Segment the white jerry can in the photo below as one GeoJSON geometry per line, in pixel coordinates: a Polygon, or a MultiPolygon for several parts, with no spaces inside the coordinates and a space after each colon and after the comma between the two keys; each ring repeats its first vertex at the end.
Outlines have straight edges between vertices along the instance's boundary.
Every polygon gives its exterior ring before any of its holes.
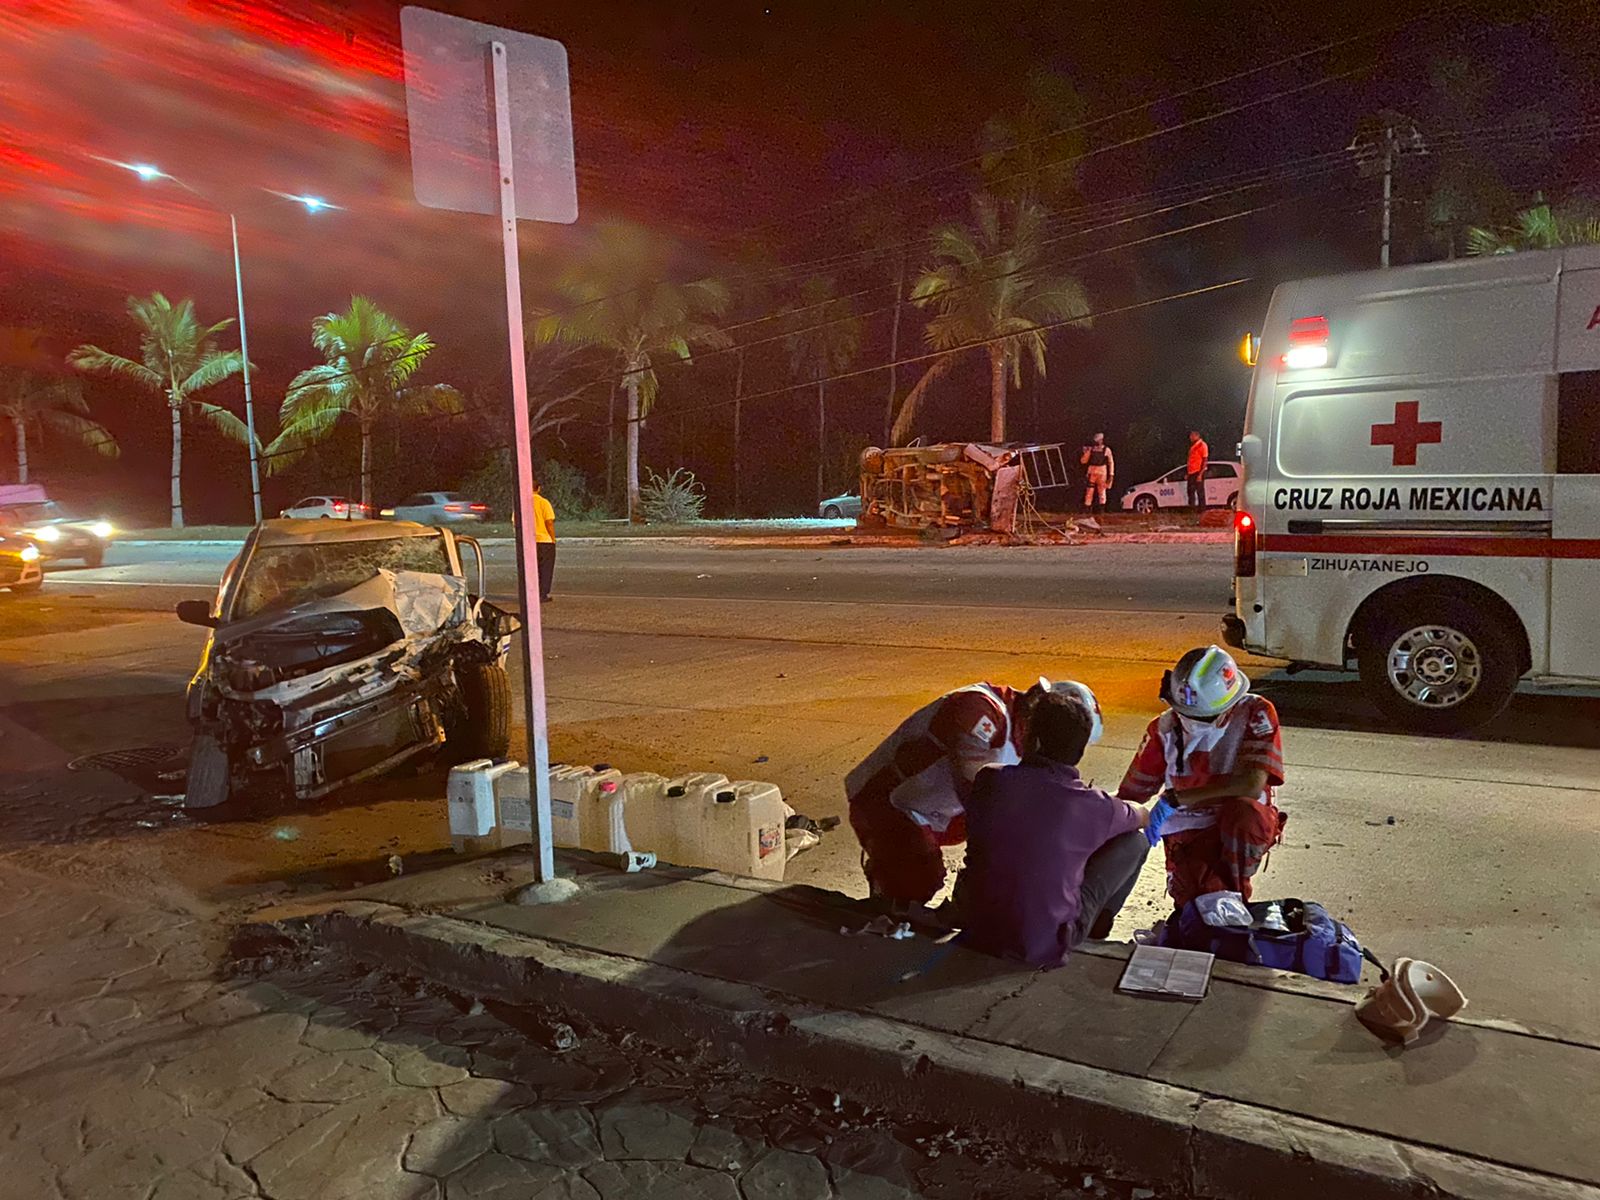
{"type": "Polygon", "coordinates": [[[517,762],[480,759],[454,766],[450,769],[447,780],[447,806],[452,846],[457,853],[492,848],[497,819],[496,788],[498,780],[518,767],[517,762]]]}
{"type": "Polygon", "coordinates": [[[663,775],[647,772],[632,772],[621,776],[619,782],[622,804],[621,817],[626,838],[631,850],[656,853],[659,861],[667,861],[658,848],[661,842],[662,832],[659,815],[668,781],[663,775]]]}
{"type": "Polygon", "coordinates": [[[553,844],[602,852],[623,853],[632,848],[623,820],[624,797],[621,772],[604,765],[590,767],[559,764],[549,770],[553,844]]]}
{"type": "Polygon", "coordinates": [[[528,766],[519,766],[497,778],[495,789],[496,821],[499,846],[531,843],[532,816],[528,766]]]}
{"type": "Polygon", "coordinates": [[[656,816],[660,848],[653,847],[662,861],[684,866],[704,866],[705,812],[714,795],[730,786],[727,775],[711,772],[696,772],[668,780],[656,816]]]}
{"type": "Polygon", "coordinates": [[[772,783],[757,781],[737,781],[718,789],[703,809],[701,857],[693,863],[727,873],[771,880],[783,880],[786,860],[785,828],[788,811],[779,788],[772,783]]]}

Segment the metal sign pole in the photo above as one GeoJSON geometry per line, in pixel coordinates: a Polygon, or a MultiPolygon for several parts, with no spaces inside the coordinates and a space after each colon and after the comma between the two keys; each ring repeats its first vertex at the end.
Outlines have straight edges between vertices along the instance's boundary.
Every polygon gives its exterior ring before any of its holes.
{"type": "Polygon", "coordinates": [[[253,416],[253,402],[242,281],[236,217],[229,213],[236,284],[236,290],[246,422],[249,443],[248,447],[254,520],[258,525],[263,520],[259,470],[258,447],[253,416]]]}
{"type": "Polygon", "coordinates": [[[549,755],[541,612],[536,553],[536,526],[531,486],[533,474],[518,244],[509,81],[506,44],[495,40],[490,46],[499,189],[511,371],[517,527],[516,545],[523,618],[525,716],[530,754],[530,808],[536,885],[555,880],[549,787],[549,755]]]}

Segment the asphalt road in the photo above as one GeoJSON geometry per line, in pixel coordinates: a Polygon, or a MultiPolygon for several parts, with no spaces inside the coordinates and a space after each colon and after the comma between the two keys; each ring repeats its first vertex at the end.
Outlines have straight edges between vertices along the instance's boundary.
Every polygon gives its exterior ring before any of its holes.
{"type": "MultiPolygon", "coordinates": [[[[940,692],[978,678],[1023,684],[1041,672],[1090,682],[1108,713],[1106,739],[1086,757],[1086,772],[1109,787],[1119,779],[1152,715],[1159,672],[1187,647],[1214,639],[1228,588],[1228,546],[1219,543],[1039,549],[768,548],[655,542],[562,546],[555,601],[544,615],[554,757],[671,774],[707,769],[777,782],[795,808],[815,816],[844,815],[841,776],[909,711],[940,692]]],[[[1371,713],[1356,684],[1336,676],[1285,677],[1266,661],[1243,665],[1284,716],[1288,782],[1279,799],[1291,816],[1286,842],[1274,851],[1257,893],[1322,900],[1383,956],[1412,955],[1440,964],[1461,982],[1477,1014],[1600,1045],[1600,904],[1593,870],[1600,826],[1600,702],[1592,696],[1520,695],[1496,725],[1469,739],[1430,739],[1394,731],[1371,713]]],[[[224,547],[119,547],[102,569],[51,572],[38,606],[25,637],[0,614],[0,712],[71,752],[186,740],[180,696],[203,636],[161,612],[212,587],[229,553],[224,547]]],[[[439,779],[407,776],[355,791],[340,803],[210,825],[157,811],[134,842],[116,823],[91,817],[67,841],[81,870],[127,872],[142,890],[180,885],[209,896],[363,870],[443,844],[439,779]]],[[[846,826],[790,864],[790,879],[861,893],[857,846],[846,826]]],[[[1161,870],[1153,857],[1117,931],[1123,937],[1163,913],[1161,870]]],[[[30,826],[7,817],[13,839],[53,845],[54,811],[30,826]]],[[[495,551],[490,591],[513,590],[509,550],[495,551]]]]}
{"type": "MultiPolygon", "coordinates": [[[[835,546],[784,547],[726,542],[717,544],[615,539],[562,543],[557,562],[562,600],[592,597],[670,597],[680,599],[792,600],[929,606],[1138,610],[1219,614],[1227,604],[1231,581],[1227,545],[1110,544],[1086,553],[1058,547],[1025,548],[969,547],[956,550],[835,546]]],[[[90,582],[164,589],[149,598],[152,608],[166,603],[166,590],[212,591],[235,549],[231,546],[159,543],[113,544],[103,567],[91,571],[68,562],[51,567],[50,586],[90,582]]],[[[490,595],[511,596],[517,588],[514,548],[494,544],[487,549],[490,595]]]]}

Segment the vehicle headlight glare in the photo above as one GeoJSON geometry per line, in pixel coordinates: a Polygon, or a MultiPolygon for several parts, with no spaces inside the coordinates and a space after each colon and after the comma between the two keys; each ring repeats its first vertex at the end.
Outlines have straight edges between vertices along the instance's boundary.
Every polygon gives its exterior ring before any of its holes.
{"type": "Polygon", "coordinates": [[[114,532],[114,527],[109,521],[103,520],[99,520],[92,523],[89,527],[90,531],[95,537],[103,540],[111,537],[114,532]]]}
{"type": "Polygon", "coordinates": [[[25,562],[33,562],[39,559],[40,553],[37,547],[33,545],[26,545],[20,549],[20,558],[25,562]]]}
{"type": "Polygon", "coordinates": [[[30,535],[42,542],[53,543],[59,540],[61,536],[59,529],[53,526],[45,526],[35,531],[30,535]]]}

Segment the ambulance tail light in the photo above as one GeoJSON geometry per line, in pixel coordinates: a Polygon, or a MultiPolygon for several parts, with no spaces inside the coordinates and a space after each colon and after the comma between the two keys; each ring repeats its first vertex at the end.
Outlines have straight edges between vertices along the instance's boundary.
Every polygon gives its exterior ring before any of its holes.
{"type": "Polygon", "coordinates": [[[1252,578],[1256,576],[1257,529],[1255,520],[1250,513],[1242,510],[1236,513],[1234,521],[1235,542],[1234,563],[1234,574],[1236,578],[1252,578]]]}
{"type": "Polygon", "coordinates": [[[1330,335],[1329,322],[1324,315],[1294,319],[1291,324],[1288,336],[1288,349],[1283,359],[1283,366],[1289,369],[1306,369],[1326,367],[1330,360],[1330,335]]]}

